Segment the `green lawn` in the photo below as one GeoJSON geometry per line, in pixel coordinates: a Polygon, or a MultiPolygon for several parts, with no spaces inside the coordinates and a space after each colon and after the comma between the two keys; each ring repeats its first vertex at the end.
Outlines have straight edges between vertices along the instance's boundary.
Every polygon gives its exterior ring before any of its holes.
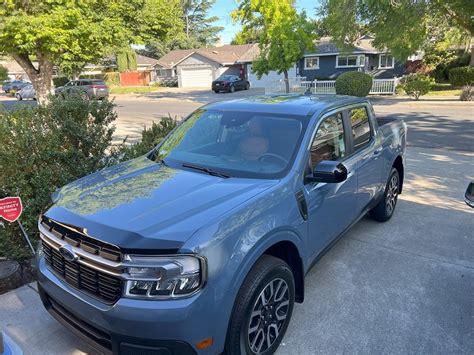
{"type": "Polygon", "coordinates": [[[431,91],[426,95],[431,96],[458,96],[461,94],[461,90],[454,87],[451,84],[447,83],[436,83],[431,86],[431,91]]]}
{"type": "Polygon", "coordinates": [[[110,88],[110,93],[113,94],[128,94],[141,93],[145,93],[154,92],[160,90],[160,87],[154,86],[149,86],[129,87],[113,86],[111,87],[110,88]]]}

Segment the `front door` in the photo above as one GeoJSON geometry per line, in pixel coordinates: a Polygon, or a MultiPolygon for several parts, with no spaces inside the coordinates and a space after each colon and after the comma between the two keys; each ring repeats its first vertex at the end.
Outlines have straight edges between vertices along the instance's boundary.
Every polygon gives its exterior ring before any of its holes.
{"type": "Polygon", "coordinates": [[[354,196],[357,186],[351,163],[344,161],[348,153],[347,147],[348,137],[345,131],[342,112],[337,112],[323,118],[317,129],[310,147],[309,158],[311,167],[315,166],[322,160],[340,161],[344,163],[348,171],[348,178],[342,183],[309,183],[303,186],[308,208],[309,237],[313,258],[317,254],[349,226],[355,217],[355,201],[354,196]]]}

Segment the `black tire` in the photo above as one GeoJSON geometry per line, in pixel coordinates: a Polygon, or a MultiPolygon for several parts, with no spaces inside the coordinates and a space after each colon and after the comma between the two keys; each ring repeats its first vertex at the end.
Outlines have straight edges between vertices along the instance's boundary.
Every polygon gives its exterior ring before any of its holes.
{"type": "Polygon", "coordinates": [[[219,90],[214,90],[214,91],[216,94],[219,93],[219,90]]]}
{"type": "Polygon", "coordinates": [[[235,303],[228,330],[224,353],[230,355],[253,354],[273,354],[281,342],[289,324],[294,306],[295,296],[295,284],[293,274],[287,263],[273,256],[263,255],[256,263],[248,274],[239,291],[235,303]],[[270,343],[266,340],[269,333],[270,343]],[[256,351],[259,344],[261,351],[256,351]]]}
{"type": "Polygon", "coordinates": [[[400,189],[400,177],[397,169],[392,168],[386,186],[383,197],[380,201],[370,212],[370,216],[374,219],[381,222],[385,222],[389,220],[392,216],[395,210],[396,205],[400,189]]]}
{"type": "Polygon", "coordinates": [[[23,99],[19,93],[18,93],[15,95],[18,101],[24,100],[23,99]]]}
{"type": "Polygon", "coordinates": [[[249,90],[250,88],[250,84],[247,83],[245,87],[245,90],[249,90]]]}
{"type": "Polygon", "coordinates": [[[231,93],[235,92],[235,88],[232,84],[229,89],[229,93],[230,91],[231,93]]]}

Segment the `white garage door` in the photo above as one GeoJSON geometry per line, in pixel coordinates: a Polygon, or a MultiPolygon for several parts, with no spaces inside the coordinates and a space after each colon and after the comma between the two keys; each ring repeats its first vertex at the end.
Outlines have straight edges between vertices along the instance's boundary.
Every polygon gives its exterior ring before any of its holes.
{"type": "Polygon", "coordinates": [[[212,80],[213,80],[212,75],[212,68],[208,67],[204,68],[185,68],[181,69],[181,87],[196,87],[211,88],[212,80]]]}
{"type": "MultiPolygon", "coordinates": [[[[264,88],[271,83],[285,78],[283,73],[279,74],[275,71],[270,71],[267,75],[263,75],[259,80],[256,75],[252,71],[251,63],[247,65],[248,78],[251,87],[256,88],[264,88]]],[[[289,78],[296,77],[296,65],[294,67],[288,70],[288,74],[289,78]]]]}

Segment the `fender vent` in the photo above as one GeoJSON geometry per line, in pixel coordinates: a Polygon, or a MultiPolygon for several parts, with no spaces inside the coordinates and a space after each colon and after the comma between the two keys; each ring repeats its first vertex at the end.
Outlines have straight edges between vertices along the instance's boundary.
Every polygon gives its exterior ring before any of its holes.
{"type": "Polygon", "coordinates": [[[295,195],[299,210],[302,217],[305,222],[308,218],[308,209],[304,193],[302,190],[299,190],[295,195]]]}

